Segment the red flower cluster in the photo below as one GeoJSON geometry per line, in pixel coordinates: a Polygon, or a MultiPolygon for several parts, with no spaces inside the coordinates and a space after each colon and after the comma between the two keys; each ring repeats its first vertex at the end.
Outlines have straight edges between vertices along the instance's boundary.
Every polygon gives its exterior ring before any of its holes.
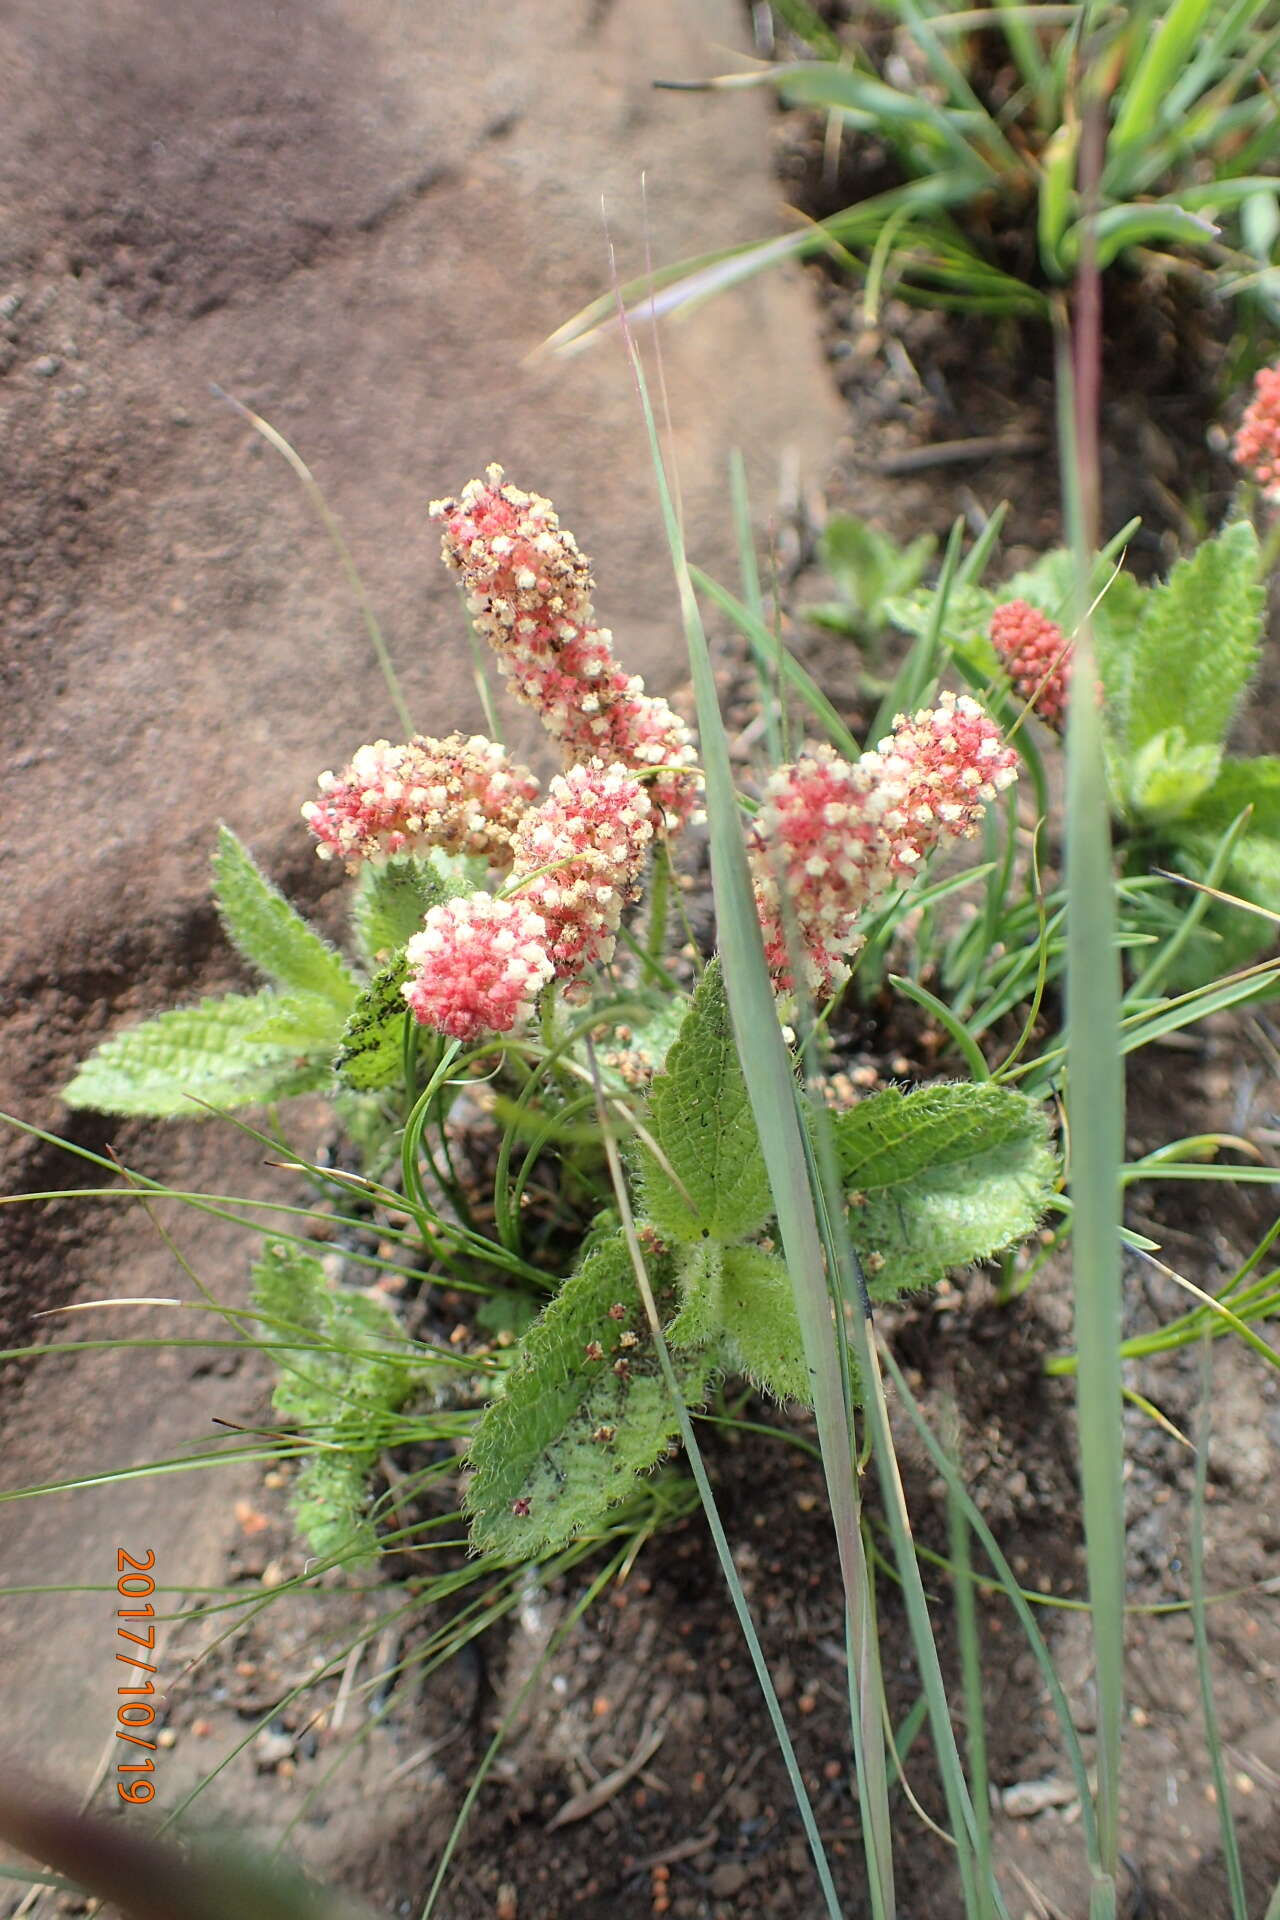
{"type": "Polygon", "coordinates": [[[574,979],[588,966],[605,964],[612,956],[623,906],[637,896],[639,879],[653,833],[650,799],[640,783],[619,766],[607,767],[597,760],[552,779],[547,800],[524,816],[515,835],[512,891],[544,920],[546,948],[558,979],[574,979]]]}
{"type": "Polygon", "coordinates": [[[943,692],[936,708],[897,718],[894,732],[856,762],[841,761],[830,747],[820,749],[772,775],[748,847],[768,961],[777,987],[786,991],[794,986],[789,937],[801,947],[807,987],[819,997],[831,993],[847,972],[847,962],[861,943],[856,922],[895,884],[906,884],[938,843],[974,834],[985,806],[1016,778],[1016,754],[1001,743],[998,729],[972,698],[943,692]]]}
{"type": "Polygon", "coordinates": [[[512,836],[523,812],[538,795],[538,782],[526,768],[510,761],[500,746],[480,735],[467,738],[457,732],[440,741],[419,735],[403,746],[382,740],[361,747],[340,776],[328,771],[319,777],[320,800],[307,803],[301,811],[319,842],[317,850],[322,859],[341,858],[353,872],[362,860],[434,849],[483,857],[497,869],[510,865],[512,836]]]}
{"type": "Polygon", "coordinates": [[[1018,694],[1030,703],[1037,715],[1049,726],[1060,730],[1066,708],[1072,647],[1057,624],[1023,600],[1017,599],[995,608],[988,631],[993,646],[1018,694]]]}
{"type": "Polygon", "coordinates": [[[891,845],[880,821],[884,803],[876,788],[874,767],[839,759],[833,747],[825,746],[772,773],[751,833],[748,850],[768,962],[775,981],[788,988],[792,985],[787,933],[803,947],[808,986],[820,998],[829,994],[845,970],[844,961],[860,944],[854,925],[865,908],[892,884],[891,845]]]}
{"type": "Polygon", "coordinates": [[[1234,440],[1233,453],[1237,464],[1250,472],[1268,498],[1280,501],[1280,364],[1259,370],[1256,376],[1254,398],[1245,413],[1234,440]]]}
{"type": "Polygon", "coordinates": [[[504,484],[502,468],[491,464],[484,480],[471,481],[457,498],[434,502],[429,511],[444,523],[442,551],[447,564],[464,578],[471,615],[497,653],[499,667],[520,699],[534,708],[560,744],[568,766],[594,757],[645,775],[660,831],[673,831],[687,822],[697,806],[696,753],[690,731],[663,700],[645,694],[643,679],[623,673],[613,658],[611,633],[595,624],[590,568],[571,534],[561,528],[551,501],[504,484]]]}
{"type": "Polygon", "coordinates": [[[553,968],[546,949],[546,927],[540,916],[520,899],[496,899],[483,891],[435,905],[426,914],[423,929],[409,941],[405,951],[412,973],[401,989],[416,1019],[465,1044],[473,1044],[486,1033],[508,1032],[532,1012],[539,990],[551,979],[553,968]]]}

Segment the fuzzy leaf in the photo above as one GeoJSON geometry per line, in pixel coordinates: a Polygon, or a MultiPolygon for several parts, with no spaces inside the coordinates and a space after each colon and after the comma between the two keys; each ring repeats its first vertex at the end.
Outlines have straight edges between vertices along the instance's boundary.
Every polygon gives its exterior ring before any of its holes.
{"type": "Polygon", "coordinates": [[[763,1226],[772,1213],[772,1198],[747,1091],[738,1057],[719,962],[714,960],[706,969],[661,1073],[652,1084],[645,1123],[681,1185],[677,1186],[646,1147],[636,1147],[645,1210],[664,1240],[690,1244],[708,1236],[726,1242],[747,1238],[763,1226]]]}
{"type": "Polygon", "coordinates": [[[413,1377],[404,1337],[391,1309],[379,1298],[333,1285],[318,1258],[291,1243],[269,1242],[253,1269],[254,1305],[265,1318],[259,1333],[275,1353],[279,1375],[272,1402],[277,1412],[320,1445],[302,1464],[290,1494],[297,1524],[313,1552],[325,1558],[340,1554],[349,1566],[368,1562],[376,1553],[376,1538],[367,1513],[368,1476],[381,1451],[397,1438],[394,1416],[410,1392],[413,1377]]]}
{"type": "Polygon", "coordinates": [[[402,855],[380,862],[364,862],[359,874],[352,909],[352,928],[361,953],[370,965],[382,965],[419,931],[428,908],[450,897],[456,888],[431,858],[402,855]]]}
{"type": "Polygon", "coordinates": [[[342,1034],[334,1068],[343,1084],[359,1092],[373,1091],[401,1082],[404,1066],[404,1025],[409,1010],[401,989],[409,970],[402,952],[388,964],[380,969],[359,997],[342,1034]]]}
{"type": "MultiPolygon", "coordinates": [[[[1222,836],[1247,806],[1251,809],[1249,820],[1234,843],[1224,872],[1217,881],[1220,888],[1280,915],[1280,758],[1261,756],[1252,760],[1225,760],[1214,785],[1187,817],[1177,823],[1177,847],[1172,863],[1195,879],[1207,879],[1222,836]]],[[[1280,930],[1276,923],[1216,901],[1210,904],[1195,938],[1168,982],[1175,990],[1197,986],[1243,965],[1275,945],[1280,930]]]]}
{"type": "Polygon", "coordinates": [[[1215,784],[1202,798],[1184,823],[1186,831],[1220,836],[1248,805],[1252,810],[1245,832],[1247,836],[1260,835],[1280,843],[1280,757],[1260,756],[1250,759],[1224,759],[1215,784]]]}
{"type": "Polygon", "coordinates": [[[1102,711],[1109,786],[1113,799],[1123,804],[1125,775],[1124,771],[1137,637],[1149,592],[1129,573],[1113,570],[1102,583],[1095,583],[1091,628],[1102,695],[1102,711]]]}
{"type": "Polygon", "coordinates": [[[341,1013],[332,1000],[316,994],[296,993],[270,997],[269,1011],[247,1037],[260,1042],[276,1044],[317,1059],[330,1058],[344,1030],[341,1013]]]}
{"type": "Polygon", "coordinates": [[[741,1373],[779,1400],[795,1400],[812,1405],[812,1389],[804,1357],[802,1337],[790,1275],[782,1258],[757,1248],[729,1248],[724,1251],[722,1283],[720,1293],[725,1363],[730,1371],[741,1373]]]}
{"type": "Polygon", "coordinates": [[[262,1027],[277,1016],[284,1001],[268,990],[253,996],[230,995],[202,1002],[197,1008],[171,1010],[107,1040],[83,1064],[62,1095],[69,1106],[128,1116],[202,1118],[205,1112],[195,1099],[226,1109],[278,1100],[330,1084],[328,1050],[319,1058],[301,1053],[295,1047],[260,1038],[262,1027]]]}
{"type": "Polygon", "coordinates": [[[245,960],[259,972],[282,987],[327,998],[346,1014],[359,985],[340,956],[314,931],[259,869],[247,849],[229,829],[222,826],[213,860],[215,903],[229,939],[245,960]]]}
{"type": "MultiPolygon", "coordinates": [[[[1175,566],[1168,580],[1148,593],[1133,647],[1123,745],[1130,762],[1139,765],[1136,780],[1131,779],[1128,798],[1135,811],[1145,813],[1144,795],[1156,792],[1168,817],[1168,795],[1144,750],[1166,739],[1173,758],[1185,759],[1197,747],[1219,753],[1238,704],[1257,666],[1265,593],[1259,578],[1258,540],[1249,522],[1234,522],[1175,566]]],[[[1186,811],[1209,787],[1200,768],[1200,784],[1187,795],[1186,811]]]]}
{"type": "Polygon", "coordinates": [[[936,1084],[905,1092],[895,1086],[863,1099],[835,1120],[836,1149],[847,1186],[865,1192],[899,1184],[932,1167],[945,1167],[1013,1140],[1027,1129],[1029,1115],[1037,1112],[1021,1094],[989,1082],[936,1084]]]}
{"type": "MultiPolygon", "coordinates": [[[[517,1561],[560,1548],[633,1492],[637,1476],[654,1468],[679,1430],[638,1296],[626,1244],[617,1232],[598,1246],[566,1281],[529,1332],[507,1378],[505,1394],[486,1409],[470,1449],[472,1477],[466,1496],[474,1547],[517,1561]],[[626,1309],[622,1318],[610,1317],[614,1306],[626,1309]]],[[[693,1405],[702,1399],[713,1366],[710,1355],[673,1355],[685,1398],[693,1405]]],[[[670,1268],[653,1261],[649,1267],[662,1312],[674,1304],[670,1268]]]]}
{"type": "MultiPolygon", "coordinates": [[[[954,585],[949,592],[942,623],[942,638],[949,648],[987,673],[995,672],[995,657],[986,636],[991,616],[997,602],[996,596],[986,589],[971,585],[954,585]]],[[[931,589],[889,599],[884,606],[884,616],[889,623],[916,638],[925,637],[932,629],[936,592],[931,589]]]]}
{"type": "MultiPolygon", "coordinates": [[[[873,635],[884,623],[884,602],[891,596],[908,594],[917,586],[933,554],[937,542],[932,535],[921,535],[903,547],[871,524],[851,515],[835,515],[829,520],[821,541],[821,560],[833,576],[843,599],[831,609],[827,624],[843,624],[846,630],[873,635]]],[[[811,617],[822,610],[806,609],[811,617]]]]}
{"type": "Polygon", "coordinates": [[[697,1347],[705,1345],[719,1334],[723,1323],[722,1298],[723,1262],[726,1250],[718,1240],[704,1239],[678,1249],[675,1261],[681,1308],[666,1333],[672,1346],[697,1347]]]}
{"type": "Polygon", "coordinates": [[[984,1084],[926,1088],[890,1100],[896,1089],[864,1102],[837,1123],[838,1142],[853,1194],[849,1217],[850,1235],[864,1263],[870,1294],[883,1299],[937,1282],[949,1268],[968,1266],[1022,1240],[1035,1230],[1051,1196],[1056,1168],[1042,1111],[1017,1091],[984,1084]],[[869,1106],[879,1111],[853,1129],[847,1125],[869,1106]]]}

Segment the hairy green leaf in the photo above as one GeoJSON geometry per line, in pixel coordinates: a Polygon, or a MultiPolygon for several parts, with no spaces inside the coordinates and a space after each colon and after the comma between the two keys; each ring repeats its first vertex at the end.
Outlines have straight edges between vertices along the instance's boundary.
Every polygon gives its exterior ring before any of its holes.
{"type": "Polygon", "coordinates": [[[1127,801],[1137,813],[1171,818],[1173,802],[1158,767],[1160,752],[1167,747],[1171,764],[1184,763],[1190,779],[1182,812],[1187,811],[1210,787],[1203,762],[1191,760],[1195,749],[1209,749],[1211,758],[1219,754],[1237,706],[1255,670],[1259,651],[1265,594],[1259,575],[1258,543],[1250,523],[1234,522],[1175,566],[1168,580],[1148,593],[1133,645],[1123,746],[1132,770],[1127,801]]]}
{"type": "Polygon", "coordinates": [[[329,1042],[320,1057],[261,1036],[288,1003],[267,989],[254,996],[231,995],[205,1001],[195,1008],[172,1010],[112,1037],[95,1050],[62,1093],[69,1106],[128,1116],[201,1118],[205,1114],[197,1100],[222,1109],[271,1102],[330,1084],[329,1042]]]}
{"type": "Polygon", "coordinates": [[[804,1358],[802,1337],[791,1279],[784,1260],[757,1247],[725,1249],[720,1295],[725,1363],[728,1370],[742,1374],[779,1400],[795,1400],[812,1405],[812,1388],[804,1358]]]}
{"type": "MultiPolygon", "coordinates": [[[[526,1336],[502,1397],[486,1409],[469,1451],[472,1478],[465,1497],[475,1547],[517,1561],[560,1548],[633,1492],[637,1476],[655,1467],[679,1429],[638,1295],[625,1240],[618,1232],[595,1248],[565,1283],[526,1336]]],[[[711,1356],[702,1353],[673,1355],[684,1396],[693,1405],[702,1399],[712,1368],[711,1356]]],[[[675,1298],[669,1264],[652,1260],[649,1268],[662,1313],[669,1310],[675,1298]]]]}
{"type": "Polygon", "coordinates": [[[902,1096],[892,1089],[861,1104],[836,1122],[838,1147],[851,1190],[849,1233],[862,1259],[870,1292],[876,1298],[891,1298],[905,1290],[935,1283],[950,1268],[967,1266],[1019,1242],[1035,1230],[1051,1197],[1056,1170],[1043,1111],[1015,1090],[984,1084],[925,1088],[902,1096]],[[856,1119],[868,1106],[874,1109],[870,1122],[856,1119]]]}
{"type": "Polygon", "coordinates": [[[327,998],[346,1014],[359,985],[341,957],[309,926],[257,866],[247,849],[227,827],[221,826],[213,862],[215,903],[229,939],[245,960],[267,978],[285,988],[327,998]]]}
{"type": "Polygon", "coordinates": [[[367,1562],[376,1554],[376,1539],[367,1511],[369,1473],[383,1448],[395,1440],[394,1416],[411,1391],[413,1372],[402,1333],[389,1306],[379,1297],[333,1285],[318,1258],[292,1243],[268,1242],[253,1270],[253,1304],[264,1317],[260,1330],[280,1369],[272,1403],[279,1414],[320,1445],[302,1464],[290,1494],[297,1523],[313,1552],[325,1558],[340,1554],[349,1565],[367,1562]]]}
{"type": "Polygon", "coordinates": [[[678,1248],[674,1257],[681,1308],[666,1333],[672,1346],[696,1347],[705,1345],[719,1334],[723,1325],[722,1290],[724,1256],[727,1251],[718,1240],[706,1239],[678,1248]]]}
{"type": "Polygon", "coordinates": [[[453,879],[445,874],[432,858],[402,855],[380,862],[365,862],[359,872],[352,908],[352,925],[358,947],[369,965],[383,965],[420,929],[428,908],[450,897],[458,889],[453,879]]]}
{"type": "Polygon", "coordinates": [[[400,1082],[404,1068],[404,1026],[409,1011],[401,989],[409,971],[402,952],[380,969],[359,997],[341,1035],[341,1040],[334,1066],[340,1080],[355,1091],[374,1091],[400,1082]]]}
{"type": "MultiPolygon", "coordinates": [[[[948,593],[941,629],[944,642],[954,652],[988,675],[996,672],[996,659],[987,637],[991,616],[997,603],[996,595],[978,585],[954,584],[948,593]]],[[[891,624],[918,639],[927,636],[932,630],[936,592],[931,589],[891,598],[885,602],[884,615],[891,624]]]]}
{"type": "Polygon", "coordinates": [[[1247,835],[1259,834],[1280,843],[1280,756],[1259,756],[1251,759],[1224,758],[1215,784],[1202,796],[1184,823],[1186,831],[1217,836],[1224,832],[1246,807],[1253,809],[1245,830],[1247,835]]]}
{"type": "Polygon", "coordinates": [[[903,1183],[932,1167],[944,1168],[1025,1134],[1035,1109],[1020,1093],[988,1081],[980,1083],[938,1083],[906,1092],[893,1086],[863,1099],[835,1119],[834,1132],[842,1172],[848,1187],[866,1192],[903,1183]]]}
{"type": "Polygon", "coordinates": [[[725,1242],[748,1238],[763,1226],[773,1210],[769,1184],[734,1039],[720,966],[715,960],[706,969],[662,1073],[652,1084],[644,1122],[670,1167],[670,1174],[642,1144],[635,1148],[645,1210],[664,1240],[688,1243],[709,1237],[725,1242]]]}
{"type": "Polygon", "coordinates": [[[288,995],[272,996],[269,1011],[247,1037],[260,1042],[276,1044],[317,1060],[331,1056],[341,1036],[344,1025],[340,1009],[328,998],[312,993],[293,993],[288,995]]]}
{"type": "Polygon", "coordinates": [[[833,515],[821,538],[821,558],[833,577],[842,598],[830,608],[805,608],[809,617],[863,636],[873,636],[885,623],[885,602],[892,596],[909,594],[917,587],[937,545],[933,535],[921,535],[903,547],[868,522],[851,515],[833,515]]]}
{"type": "MultiPolygon", "coordinates": [[[[1280,758],[1264,756],[1249,760],[1226,759],[1213,786],[1186,817],[1176,823],[1172,864],[1195,879],[1207,879],[1222,836],[1246,808],[1251,809],[1248,821],[1234,843],[1226,867],[1217,880],[1221,889],[1280,915],[1280,758]]],[[[1180,963],[1168,977],[1171,988],[1184,990],[1236,969],[1275,946],[1280,929],[1275,922],[1213,900],[1180,963]]]]}

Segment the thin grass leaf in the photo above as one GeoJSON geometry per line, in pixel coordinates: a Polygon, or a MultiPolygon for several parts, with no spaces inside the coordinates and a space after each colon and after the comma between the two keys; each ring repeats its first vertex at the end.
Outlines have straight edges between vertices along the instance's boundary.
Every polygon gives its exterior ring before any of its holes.
{"type": "Polygon", "coordinates": [[[748,641],[761,677],[772,672],[785,680],[799,697],[833,745],[848,758],[857,759],[862,749],[815,680],[763,622],[732,594],[696,567],[690,567],[690,576],[695,585],[726,613],[748,641]]]}
{"type": "Polygon", "coordinates": [[[1137,66],[1126,86],[1107,144],[1107,163],[1102,182],[1103,192],[1114,192],[1114,178],[1129,150],[1150,138],[1150,130],[1161,123],[1162,107],[1195,48],[1215,0],[1172,0],[1145,44],[1137,66]]]}
{"type": "MultiPolygon", "coordinates": [[[[1099,714],[1093,700],[1072,701],[1068,718],[1066,827],[1068,1064],[1067,1109],[1071,1141],[1072,1265],[1079,1371],[1077,1385],[1079,1451],[1098,1711],[1098,1861],[1090,1896],[1090,1920],[1114,1920],[1119,1856],[1119,1791],[1124,1700],[1125,1564],[1121,1345],[1122,1325],[1119,1239],[1125,1091],[1119,1039],[1120,989],[1104,758],[1099,714]]],[[[1075,670],[1079,684],[1092,685],[1096,672],[1088,617],[1089,554],[1076,429],[1076,388],[1064,322],[1058,341],[1058,394],[1064,492],[1078,567],[1075,670]]]]}
{"type": "Polygon", "coordinates": [[[714,898],[729,1005],[774,1196],[781,1241],[796,1293],[853,1640],[852,1674],[858,1703],[853,1736],[872,1909],[878,1920],[891,1920],[895,1907],[886,1768],[879,1704],[882,1691],[851,1451],[847,1390],[831,1335],[832,1309],[806,1166],[805,1143],[796,1108],[792,1071],[777,1017],[748,868],[729,753],[711,661],[676,511],[667,485],[660,442],[634,344],[629,350],[647,429],[690,658],[705,773],[714,898]]]}

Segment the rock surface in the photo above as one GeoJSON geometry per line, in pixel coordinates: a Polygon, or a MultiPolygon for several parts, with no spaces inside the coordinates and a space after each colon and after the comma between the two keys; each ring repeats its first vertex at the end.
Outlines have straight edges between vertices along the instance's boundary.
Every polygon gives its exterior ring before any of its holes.
{"type": "MultiPolygon", "coordinates": [[[[162,0],[11,0],[0,23],[0,400],[6,476],[0,495],[0,732],[5,768],[0,976],[6,981],[0,1105],[179,1185],[290,1199],[260,1147],[222,1127],[140,1128],[65,1113],[56,1091],[95,1040],[127,1019],[237,982],[207,901],[207,859],[216,821],[225,818],[296,898],[318,900],[325,884],[297,815],[318,771],[396,724],[352,596],[315,516],[283,462],[209,390],[212,381],[264,415],[305,455],[340,521],[387,633],[414,719],[428,732],[481,723],[464,623],[424,507],[498,458],[513,480],[550,494],[596,565],[599,605],[626,664],[669,694],[683,681],[683,647],[636,397],[616,338],[566,362],[525,357],[609,281],[602,198],[623,277],[643,270],[646,221],[658,261],[778,229],[764,101],[653,92],[651,79],[722,71],[743,27],[733,0],[473,0],[467,7],[343,0],[162,0]]],[[[5,1567],[10,1583],[99,1589],[5,1603],[0,1628],[9,1740],[35,1770],[79,1790],[112,1744],[115,1547],[155,1550],[165,1586],[180,1590],[219,1579],[242,1477],[227,1468],[91,1488],[7,1509],[5,1567]]],[[[666,330],[664,357],[692,553],[714,570],[732,570],[724,463],[743,447],[763,519],[784,458],[820,473],[838,425],[804,289],[774,273],[666,330]]],[[[251,1419],[258,1385],[183,1350],[99,1353],[8,1370],[8,1485],[70,1479],[204,1445],[212,1417],[251,1419]]],[[[195,1298],[193,1285],[141,1212],[80,1205],[6,1210],[0,1300],[15,1339],[28,1338],[30,1309],[107,1296],[195,1298]]],[[[170,1208],[165,1220],[217,1300],[240,1300],[250,1244],[238,1228],[170,1208]]],[[[72,1323],[80,1338],[224,1334],[198,1307],[89,1311],[72,1323]]],[[[112,1180],[35,1139],[0,1136],[6,1192],[112,1180]]]]}

